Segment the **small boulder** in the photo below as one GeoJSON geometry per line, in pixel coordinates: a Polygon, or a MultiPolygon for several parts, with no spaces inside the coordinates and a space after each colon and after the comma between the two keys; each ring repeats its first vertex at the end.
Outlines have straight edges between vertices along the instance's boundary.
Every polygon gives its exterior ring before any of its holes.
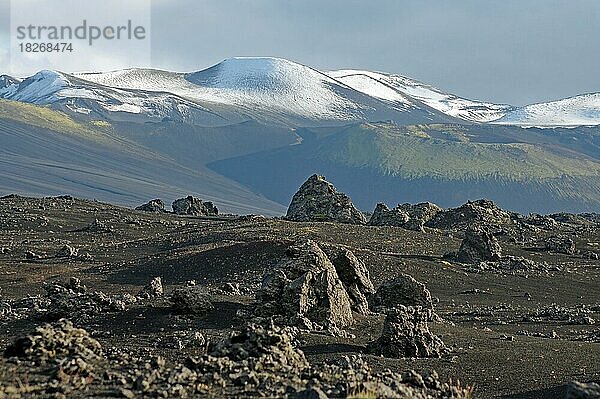
{"type": "Polygon", "coordinates": [[[65,245],[57,252],[56,257],[63,258],[73,258],[78,256],[78,249],[73,247],[69,245],[65,245]]]}
{"type": "Polygon", "coordinates": [[[371,342],[368,346],[368,351],[374,354],[392,358],[415,357],[441,357],[447,350],[446,346],[439,337],[430,332],[427,322],[428,318],[428,312],[424,311],[421,307],[407,307],[401,306],[388,310],[384,323],[382,334],[376,341],[371,342]]]}
{"type": "Polygon", "coordinates": [[[135,210],[137,210],[147,212],[158,213],[162,213],[166,212],[165,207],[165,203],[160,199],[155,199],[146,203],[135,208],[135,210]]]}
{"type": "Polygon", "coordinates": [[[211,311],[214,307],[208,295],[198,286],[192,286],[190,287],[185,287],[175,290],[171,295],[169,299],[175,312],[180,314],[195,315],[204,315],[211,311]]]}
{"type": "Polygon", "coordinates": [[[218,215],[218,210],[216,206],[211,202],[204,202],[200,199],[192,196],[187,197],[178,199],[172,203],[172,207],[175,214],[181,215],[204,216],[214,216],[218,215]]]}
{"type": "Polygon", "coordinates": [[[163,295],[164,291],[162,283],[162,277],[155,277],[139,292],[138,297],[149,299],[159,297],[163,295]]]}
{"type": "Polygon", "coordinates": [[[475,224],[469,227],[465,233],[465,237],[457,254],[457,260],[462,263],[477,264],[483,261],[499,261],[501,258],[502,249],[496,237],[492,234],[483,226],[475,224]]]}
{"type": "Polygon", "coordinates": [[[419,306],[424,309],[433,310],[433,303],[431,294],[424,284],[418,281],[411,276],[406,274],[402,274],[394,279],[382,284],[371,298],[371,303],[374,308],[381,307],[390,309],[402,306],[419,306]]]}
{"type": "Polygon", "coordinates": [[[304,183],[293,197],[285,218],[292,221],[323,222],[336,222],[352,224],[366,224],[366,219],[363,213],[354,206],[351,199],[345,194],[337,192],[336,188],[323,177],[315,174],[304,183]]]}
{"type": "Polygon", "coordinates": [[[557,236],[548,237],[545,241],[545,249],[549,251],[571,255],[575,254],[576,250],[576,246],[574,240],[568,237],[557,236]]]}
{"type": "Polygon", "coordinates": [[[402,210],[395,208],[390,210],[386,204],[382,203],[378,203],[367,225],[374,226],[391,226],[402,227],[411,219],[408,213],[402,210]]]}

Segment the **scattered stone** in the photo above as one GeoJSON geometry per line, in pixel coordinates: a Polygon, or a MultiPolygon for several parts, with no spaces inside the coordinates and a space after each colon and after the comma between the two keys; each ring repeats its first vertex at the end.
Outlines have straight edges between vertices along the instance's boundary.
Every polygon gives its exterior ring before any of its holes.
{"type": "Polygon", "coordinates": [[[56,257],[63,258],[73,258],[78,256],[78,249],[73,247],[69,245],[65,245],[57,252],[56,257]]]}
{"type": "Polygon", "coordinates": [[[79,230],[80,231],[97,233],[102,232],[109,232],[110,228],[103,222],[97,219],[95,219],[86,226],[79,230]]]}
{"type": "Polygon", "coordinates": [[[262,285],[257,294],[257,311],[264,316],[280,315],[284,317],[283,324],[292,325],[317,323],[323,326],[335,328],[340,328],[350,325],[353,321],[350,299],[338,275],[334,266],[326,255],[315,242],[308,240],[291,246],[286,252],[286,257],[264,276],[262,285]]]}
{"type": "Polygon", "coordinates": [[[295,399],[328,399],[328,397],[320,388],[316,387],[311,387],[298,392],[292,397],[295,399]]]}
{"type": "Polygon", "coordinates": [[[557,221],[550,217],[533,213],[521,219],[521,222],[530,225],[536,226],[542,228],[546,230],[551,230],[555,229],[558,225],[557,221]]]}
{"type": "Polygon", "coordinates": [[[240,283],[235,283],[227,282],[221,286],[221,291],[226,294],[229,295],[241,295],[240,287],[240,283]]]}
{"type": "Polygon", "coordinates": [[[156,277],[151,280],[149,284],[142,288],[138,295],[138,297],[149,299],[159,297],[163,295],[164,291],[162,283],[162,277],[156,277]]]}
{"type": "Polygon", "coordinates": [[[498,241],[487,229],[480,225],[472,225],[465,231],[465,237],[457,254],[457,260],[462,263],[477,264],[483,261],[497,261],[501,259],[501,254],[502,250],[498,241]]]}
{"type": "Polygon", "coordinates": [[[591,251],[586,251],[582,253],[582,258],[587,259],[593,260],[597,260],[600,259],[600,255],[598,253],[591,251]]]}
{"type": "Polygon", "coordinates": [[[156,344],[159,348],[164,348],[182,350],[188,348],[201,348],[205,347],[207,341],[204,335],[198,331],[192,332],[183,331],[179,331],[171,334],[166,334],[160,337],[156,344]]]}
{"type": "Polygon", "coordinates": [[[204,202],[200,199],[192,196],[187,197],[178,199],[173,202],[172,206],[174,214],[182,215],[205,216],[214,216],[218,215],[218,210],[216,206],[211,202],[204,202]]]}
{"type": "Polygon", "coordinates": [[[575,254],[576,249],[574,240],[568,237],[556,236],[546,238],[545,242],[545,249],[549,251],[571,255],[575,254]]]}
{"type": "Polygon", "coordinates": [[[429,313],[420,307],[407,307],[400,305],[399,306],[388,310],[384,324],[382,335],[375,341],[370,343],[368,347],[369,352],[386,357],[396,358],[411,357],[441,357],[447,350],[446,346],[439,337],[430,332],[427,322],[429,313]]]}
{"type": "Polygon", "coordinates": [[[336,188],[323,177],[315,174],[304,183],[293,197],[285,218],[292,221],[335,222],[354,224],[366,224],[366,219],[363,213],[355,208],[350,198],[345,194],[337,192],[336,188]]]}
{"type": "Polygon", "coordinates": [[[379,308],[390,309],[402,306],[419,306],[424,309],[433,310],[433,303],[431,294],[424,284],[418,281],[411,276],[406,274],[402,274],[392,280],[383,283],[377,290],[370,300],[374,309],[379,308]]]}
{"type": "Polygon", "coordinates": [[[34,251],[27,251],[25,254],[26,259],[29,260],[38,260],[42,259],[42,256],[33,252],[34,251]]]}
{"type": "Polygon", "coordinates": [[[565,399],[600,399],[600,384],[592,382],[588,383],[584,383],[576,381],[568,383],[565,399]]]}
{"type": "Polygon", "coordinates": [[[334,256],[330,258],[341,281],[345,288],[351,301],[352,309],[358,313],[363,314],[368,314],[369,312],[367,297],[376,292],[370,279],[368,271],[364,263],[357,258],[350,250],[342,249],[334,256]]]}
{"type": "Polygon", "coordinates": [[[99,291],[88,291],[86,287],[76,278],[71,278],[68,284],[63,284],[58,283],[45,285],[46,293],[44,299],[48,301],[47,307],[41,316],[46,320],[54,321],[63,318],[68,318],[78,322],[88,322],[93,319],[99,314],[118,312],[123,312],[137,300],[129,294],[119,295],[108,295],[99,291]]]}
{"type": "Polygon", "coordinates": [[[155,199],[146,203],[135,208],[135,210],[137,210],[147,212],[158,213],[162,213],[166,212],[165,207],[165,203],[160,199],[155,199]]]}
{"type": "Polygon", "coordinates": [[[180,314],[195,315],[204,315],[211,311],[214,307],[208,296],[200,286],[191,286],[189,287],[179,288],[172,293],[169,299],[175,312],[180,314]]]}

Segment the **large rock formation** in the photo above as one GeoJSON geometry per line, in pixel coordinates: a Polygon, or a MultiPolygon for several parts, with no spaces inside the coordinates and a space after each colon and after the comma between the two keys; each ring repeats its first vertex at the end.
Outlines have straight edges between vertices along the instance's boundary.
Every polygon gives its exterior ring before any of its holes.
{"type": "Polygon", "coordinates": [[[172,203],[172,207],[175,214],[183,215],[204,216],[213,216],[218,215],[218,210],[216,206],[211,202],[204,202],[200,199],[192,196],[187,197],[178,199],[172,203]]]}
{"type": "Polygon", "coordinates": [[[500,261],[502,249],[497,239],[484,227],[480,225],[472,225],[465,231],[465,237],[457,254],[457,259],[459,262],[466,263],[477,264],[483,261],[500,261]]]}
{"type": "Polygon", "coordinates": [[[337,192],[336,188],[323,177],[315,174],[308,179],[300,188],[293,198],[287,212],[286,219],[294,221],[312,221],[335,222],[354,224],[366,224],[366,219],[363,213],[355,208],[350,198],[345,194],[337,192]]]}
{"type": "Polygon", "coordinates": [[[481,199],[473,202],[470,201],[457,208],[448,209],[438,213],[426,224],[429,227],[444,229],[463,229],[475,223],[483,224],[493,226],[499,226],[507,224],[512,221],[511,214],[498,207],[494,202],[485,199],[481,199]]]}
{"type": "Polygon", "coordinates": [[[135,210],[137,210],[147,212],[158,213],[162,213],[166,212],[164,202],[160,199],[155,199],[146,203],[135,208],[135,210]]]}
{"type": "Polygon", "coordinates": [[[286,257],[271,271],[264,276],[262,285],[257,294],[258,305],[256,310],[265,316],[278,315],[283,317],[282,324],[299,325],[311,329],[315,323],[325,328],[338,328],[350,325],[353,321],[350,299],[338,275],[334,266],[326,255],[316,243],[309,240],[292,245],[286,252],[286,257]]]}
{"type": "Polygon", "coordinates": [[[422,231],[425,224],[429,222],[433,217],[443,210],[443,209],[432,203],[426,202],[425,203],[413,204],[406,203],[397,205],[395,208],[390,210],[384,203],[378,203],[375,209],[368,224],[374,226],[393,226],[402,227],[409,230],[422,231]]]}
{"type": "Polygon", "coordinates": [[[392,358],[411,357],[440,357],[447,350],[445,345],[439,337],[430,332],[427,322],[429,313],[420,307],[407,307],[399,305],[399,307],[388,310],[383,329],[382,334],[376,341],[370,343],[368,347],[369,352],[374,354],[392,358]]]}

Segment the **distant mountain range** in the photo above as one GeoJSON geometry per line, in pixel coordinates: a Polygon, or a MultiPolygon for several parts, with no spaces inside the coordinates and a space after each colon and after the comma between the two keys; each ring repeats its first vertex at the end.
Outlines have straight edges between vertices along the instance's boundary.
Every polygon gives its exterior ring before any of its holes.
{"type": "Polygon", "coordinates": [[[506,207],[521,211],[600,211],[600,126],[600,93],[588,94],[553,102],[518,107],[464,99],[403,76],[376,72],[349,70],[323,72],[290,61],[274,58],[232,58],[199,72],[179,73],[147,69],[132,69],[111,72],[69,74],[45,70],[24,79],[4,75],[0,77],[0,193],[19,192],[27,194],[71,194],[132,205],[155,196],[170,200],[184,193],[198,194],[233,212],[281,214],[295,188],[311,173],[322,173],[355,198],[363,210],[371,210],[379,200],[394,202],[431,200],[445,207],[471,198],[490,197],[506,207]]]}

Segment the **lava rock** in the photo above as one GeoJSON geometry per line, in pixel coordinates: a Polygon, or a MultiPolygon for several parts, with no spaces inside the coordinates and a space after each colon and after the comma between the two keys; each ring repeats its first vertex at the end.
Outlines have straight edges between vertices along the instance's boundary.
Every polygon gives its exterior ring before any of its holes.
{"type": "Polygon", "coordinates": [[[475,223],[491,226],[499,226],[511,223],[513,215],[501,209],[492,201],[485,199],[481,199],[473,202],[470,201],[457,208],[447,209],[436,214],[430,221],[425,224],[429,227],[443,229],[463,229],[475,223]]]}
{"type": "Polygon", "coordinates": [[[378,203],[369,220],[368,225],[373,226],[391,226],[402,227],[411,219],[408,213],[402,210],[395,208],[390,210],[386,204],[382,203],[378,203]]]}
{"type": "Polygon", "coordinates": [[[549,251],[571,255],[575,254],[576,250],[575,241],[568,237],[557,236],[553,236],[547,238],[544,243],[545,243],[545,249],[549,251]]]}
{"type": "Polygon", "coordinates": [[[135,210],[137,210],[147,212],[158,213],[162,213],[166,212],[165,207],[165,203],[160,199],[155,199],[146,203],[135,208],[135,210]]]}
{"type": "Polygon", "coordinates": [[[396,308],[388,310],[384,324],[382,335],[375,341],[370,343],[368,347],[369,352],[374,354],[392,358],[413,357],[441,357],[447,350],[446,346],[439,337],[430,332],[427,322],[429,313],[420,307],[406,307],[401,305],[396,308]]]}
{"type": "Polygon", "coordinates": [[[600,399],[600,384],[591,382],[589,383],[584,383],[576,381],[568,383],[565,399],[600,399]]]}
{"type": "Polygon", "coordinates": [[[139,292],[138,297],[147,298],[147,299],[159,297],[164,294],[164,289],[162,283],[162,277],[155,277],[139,292]]]}
{"type": "Polygon", "coordinates": [[[492,234],[483,226],[475,224],[469,227],[465,233],[465,237],[457,254],[457,260],[462,263],[477,264],[483,261],[499,261],[501,258],[502,249],[496,237],[492,234]]]}
{"type": "Polygon", "coordinates": [[[280,315],[287,317],[285,324],[296,325],[300,321],[306,319],[313,323],[340,328],[350,325],[353,321],[350,299],[338,275],[334,266],[326,255],[315,242],[308,240],[293,244],[286,252],[286,257],[276,265],[274,269],[266,274],[263,278],[262,285],[256,295],[258,303],[257,310],[267,316],[280,315]]]}
{"type": "Polygon", "coordinates": [[[366,219],[363,213],[354,206],[351,199],[345,194],[337,192],[336,188],[323,177],[315,174],[304,183],[293,197],[285,218],[292,221],[338,222],[352,224],[366,224],[366,219]]]}
{"type": "Polygon", "coordinates": [[[174,214],[182,215],[205,216],[214,216],[218,215],[218,210],[216,206],[211,202],[204,202],[200,199],[192,196],[187,197],[178,199],[173,202],[172,206],[174,214]]]}
{"type": "Polygon", "coordinates": [[[197,315],[204,315],[211,311],[214,307],[208,295],[203,291],[201,287],[195,286],[176,289],[171,295],[169,299],[175,312],[180,314],[197,315]]]}
{"type": "Polygon", "coordinates": [[[411,276],[406,274],[402,274],[392,280],[386,282],[382,284],[371,298],[372,307],[375,308],[381,307],[390,309],[402,306],[419,306],[424,309],[433,310],[433,303],[431,294],[424,284],[418,281],[411,276]]]}
{"type": "Polygon", "coordinates": [[[375,293],[374,287],[365,264],[361,261],[348,249],[341,249],[335,256],[331,256],[330,258],[340,279],[346,290],[351,301],[352,309],[358,313],[363,314],[368,314],[369,312],[367,297],[375,293]]]}
{"type": "Polygon", "coordinates": [[[56,257],[63,258],[70,258],[77,257],[78,255],[78,249],[73,247],[69,245],[65,245],[57,252],[56,257]]]}

